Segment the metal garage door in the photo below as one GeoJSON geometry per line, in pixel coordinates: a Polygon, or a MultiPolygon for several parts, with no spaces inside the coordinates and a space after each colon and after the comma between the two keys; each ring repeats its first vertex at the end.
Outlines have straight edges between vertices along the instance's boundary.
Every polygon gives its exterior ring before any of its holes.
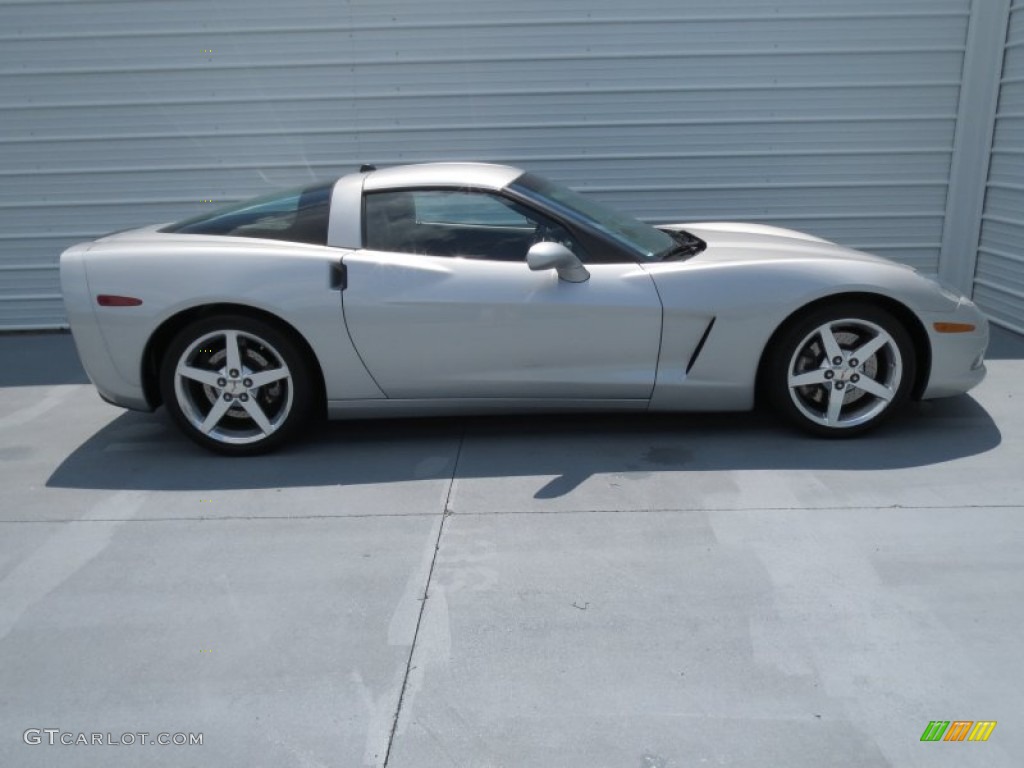
{"type": "Polygon", "coordinates": [[[1016,4],[1011,12],[989,176],[975,278],[975,298],[995,322],[1024,334],[1024,4],[1016,4]]]}
{"type": "Polygon", "coordinates": [[[322,0],[0,1],[0,103],[3,109],[0,167],[0,327],[56,326],[63,322],[56,272],[57,253],[69,243],[107,231],[189,215],[201,207],[344,172],[360,162],[392,163],[444,159],[481,159],[518,164],[568,182],[651,220],[737,218],[793,226],[935,271],[940,248],[970,0],[682,0],[573,0],[556,4],[545,0],[357,0],[326,4],[322,0]]]}

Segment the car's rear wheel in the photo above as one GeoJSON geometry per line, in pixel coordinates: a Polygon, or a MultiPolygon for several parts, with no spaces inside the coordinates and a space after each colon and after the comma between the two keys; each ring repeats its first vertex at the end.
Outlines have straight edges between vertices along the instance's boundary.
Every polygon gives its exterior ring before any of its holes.
{"type": "Polygon", "coordinates": [[[911,337],[897,318],[883,309],[870,305],[847,304],[810,311],[785,328],[775,341],[769,362],[767,384],[769,396],[778,410],[797,426],[814,434],[831,437],[851,437],[875,428],[900,408],[907,400],[915,378],[915,357],[911,337]]]}
{"type": "Polygon", "coordinates": [[[311,415],[315,393],[308,366],[298,345],[288,333],[265,321],[243,316],[224,315],[200,319],[181,330],[167,348],[160,370],[161,394],[173,420],[190,439],[211,450],[228,455],[253,455],[273,450],[295,435],[311,415]]]}

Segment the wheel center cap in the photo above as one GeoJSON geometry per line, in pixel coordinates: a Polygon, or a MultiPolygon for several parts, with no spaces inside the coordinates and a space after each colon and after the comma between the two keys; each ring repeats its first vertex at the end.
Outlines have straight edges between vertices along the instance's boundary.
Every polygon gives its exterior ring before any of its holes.
{"type": "Polygon", "coordinates": [[[246,390],[240,379],[228,379],[226,385],[222,390],[226,393],[234,395],[240,394],[246,390]]]}

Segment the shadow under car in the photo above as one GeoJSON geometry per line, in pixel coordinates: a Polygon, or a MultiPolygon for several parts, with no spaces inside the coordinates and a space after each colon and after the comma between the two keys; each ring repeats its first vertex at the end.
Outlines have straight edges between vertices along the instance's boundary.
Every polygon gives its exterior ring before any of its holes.
{"type": "Polygon", "coordinates": [[[916,403],[878,431],[848,441],[815,438],[790,430],[768,413],[700,414],[609,414],[467,418],[337,421],[311,427],[306,438],[274,454],[239,459],[210,454],[179,435],[162,411],[152,414],[125,412],[72,451],[47,480],[48,487],[159,491],[248,489],[367,484],[442,478],[528,476],[555,477],[537,492],[536,499],[562,496],[593,475],[604,473],[691,471],[841,469],[855,471],[889,470],[932,465],[986,452],[1000,445],[1001,433],[987,412],[969,395],[954,398],[916,403]],[[477,458],[486,448],[488,460],[477,458]]]}

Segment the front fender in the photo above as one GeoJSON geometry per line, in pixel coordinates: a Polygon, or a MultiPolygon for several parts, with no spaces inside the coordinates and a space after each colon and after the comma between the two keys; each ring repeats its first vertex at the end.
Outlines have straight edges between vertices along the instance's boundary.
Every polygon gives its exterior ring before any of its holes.
{"type": "Polygon", "coordinates": [[[802,260],[738,262],[688,262],[645,265],[655,281],[664,305],[664,326],[657,378],[651,404],[652,410],[741,410],[753,407],[760,361],[770,338],[788,318],[810,304],[851,294],[870,294],[896,301],[920,318],[922,311],[948,312],[955,305],[936,284],[897,264],[851,261],[817,262],[802,260]],[[695,357],[701,336],[695,334],[695,327],[706,329],[713,318],[714,323],[695,357]]]}

